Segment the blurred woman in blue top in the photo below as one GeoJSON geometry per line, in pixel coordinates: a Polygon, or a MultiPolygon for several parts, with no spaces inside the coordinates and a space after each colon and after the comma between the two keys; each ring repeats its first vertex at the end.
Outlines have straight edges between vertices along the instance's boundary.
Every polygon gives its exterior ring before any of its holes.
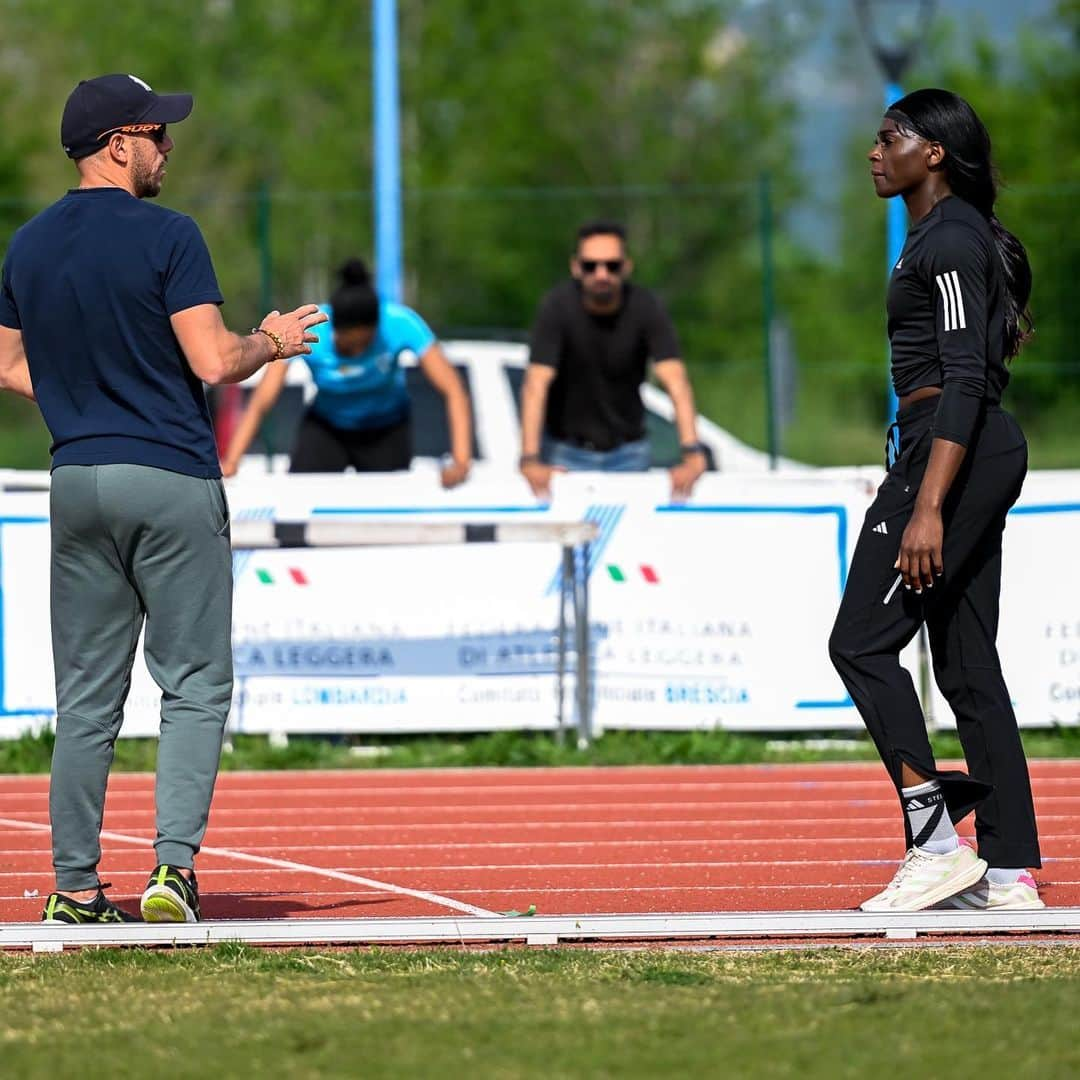
{"type": "MultiPolygon", "coordinates": [[[[340,472],[351,466],[359,472],[408,470],[412,457],[411,408],[399,355],[408,350],[417,355],[422,372],[445,399],[451,445],[451,456],[443,465],[441,479],[446,488],[464,482],[471,468],[472,424],[468,398],[459,376],[445,356],[430,328],[416,312],[401,304],[379,300],[364,261],[353,258],[340,269],[340,284],[323,308],[331,321],[318,328],[319,340],[305,359],[318,392],[302,419],[291,457],[290,472],[340,472]]],[[[241,459],[283,389],[287,370],[284,363],[269,364],[239,423],[221,465],[225,476],[234,475],[241,459]]]]}

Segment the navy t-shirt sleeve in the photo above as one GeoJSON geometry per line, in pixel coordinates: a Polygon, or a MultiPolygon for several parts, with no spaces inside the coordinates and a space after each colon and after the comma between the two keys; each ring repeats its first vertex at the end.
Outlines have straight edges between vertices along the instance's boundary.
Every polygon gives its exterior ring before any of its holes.
{"type": "Polygon", "coordinates": [[[5,260],[0,278],[0,324],[11,329],[21,330],[21,324],[11,285],[10,274],[10,260],[5,260]]]}
{"type": "Polygon", "coordinates": [[[223,301],[207,246],[196,223],[189,217],[178,214],[165,233],[164,240],[166,245],[164,279],[164,299],[167,312],[170,316],[189,308],[208,303],[220,305],[223,301]]]}
{"type": "Polygon", "coordinates": [[[549,293],[541,303],[531,332],[530,341],[529,363],[555,368],[559,368],[563,342],[563,321],[556,293],[549,293]]]}
{"type": "Polygon", "coordinates": [[[654,363],[681,357],[679,341],[673,324],[661,301],[656,296],[650,296],[649,308],[646,321],[646,331],[649,349],[649,356],[654,363]]]}
{"type": "Polygon", "coordinates": [[[961,222],[945,221],[934,229],[932,246],[926,256],[925,273],[935,312],[935,330],[942,371],[943,389],[934,424],[934,436],[966,446],[975,427],[987,384],[987,337],[988,285],[991,254],[984,239],[976,230],[961,222]]]}

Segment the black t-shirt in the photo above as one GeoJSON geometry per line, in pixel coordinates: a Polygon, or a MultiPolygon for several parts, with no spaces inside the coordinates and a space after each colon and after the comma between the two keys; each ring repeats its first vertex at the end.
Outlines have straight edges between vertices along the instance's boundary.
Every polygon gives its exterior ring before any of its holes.
{"type": "Polygon", "coordinates": [[[645,436],[644,411],[639,389],[646,378],[647,363],[679,358],[681,352],[673,326],[661,303],[651,291],[626,283],[623,287],[623,301],[617,313],[597,316],[585,310],[580,285],[573,278],[555,287],[542,299],[531,336],[530,363],[556,368],[558,373],[549,390],[545,427],[548,436],[604,452],[645,436]]]}
{"type": "Polygon", "coordinates": [[[1005,363],[1004,278],[989,222],[972,206],[957,196],[949,196],[912,227],[890,279],[887,302],[892,378],[897,397],[925,386],[943,387],[934,425],[934,435],[967,446],[983,403],[998,404],[1010,377],[1005,363]]]}
{"type": "Polygon", "coordinates": [[[207,249],[197,225],[189,217],[136,198],[118,187],[73,190],[19,229],[10,243],[0,279],[0,323],[21,332],[36,398],[53,439],[53,465],[141,464],[211,479],[221,475],[203,384],[190,369],[172,329],[169,316],[193,306],[223,302],[207,249]]]}

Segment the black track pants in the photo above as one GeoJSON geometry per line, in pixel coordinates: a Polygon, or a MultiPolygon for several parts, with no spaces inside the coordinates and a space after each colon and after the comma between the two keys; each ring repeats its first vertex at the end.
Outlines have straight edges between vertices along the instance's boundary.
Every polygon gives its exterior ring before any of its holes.
{"type": "Polygon", "coordinates": [[[348,430],[335,427],[309,409],[304,416],[297,434],[290,461],[290,473],[322,472],[342,472],[350,465],[358,472],[385,472],[409,469],[412,457],[412,428],[408,418],[383,429],[348,430]]]}
{"type": "Polygon", "coordinates": [[[919,403],[899,415],[899,453],[864,520],[841,605],[829,643],[831,657],[873,739],[899,793],[903,760],[921,775],[939,778],[954,823],[975,808],[979,855],[995,867],[1039,867],[1041,863],[1027,765],[996,649],[1001,569],[1001,543],[1006,514],[1019,495],[1027,467],[1027,443],[1015,419],[998,407],[987,407],[944,506],[943,576],[920,596],[904,588],[894,567],[929,457],[936,398],[919,403]],[[936,768],[915,689],[898,656],[926,621],[937,684],[953,709],[969,772],[944,772],[936,768]]]}

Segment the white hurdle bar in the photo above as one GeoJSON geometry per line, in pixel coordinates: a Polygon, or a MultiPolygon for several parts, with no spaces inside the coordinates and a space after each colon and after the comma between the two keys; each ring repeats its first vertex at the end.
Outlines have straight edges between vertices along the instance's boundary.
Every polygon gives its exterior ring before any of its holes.
{"type": "Polygon", "coordinates": [[[562,567],[557,636],[557,720],[560,737],[565,730],[565,682],[568,645],[567,608],[569,602],[572,609],[576,662],[576,713],[578,746],[585,747],[592,739],[592,679],[588,614],[589,543],[598,536],[598,526],[591,522],[551,522],[547,521],[501,522],[470,521],[456,522],[404,522],[397,520],[364,520],[328,518],[289,521],[235,520],[231,523],[232,547],[243,550],[314,547],[352,547],[406,545],[451,545],[463,543],[558,543],[562,549],[562,567]]]}
{"type": "Polygon", "coordinates": [[[1036,911],[923,911],[912,913],[867,913],[856,911],[749,912],[718,914],[514,916],[337,919],[213,920],[189,924],[105,924],[81,926],[35,923],[0,923],[0,949],[31,949],[38,952],[58,952],[69,946],[206,946],[229,942],[263,945],[461,944],[491,942],[522,942],[528,945],[555,945],[561,943],[734,939],[883,938],[887,940],[913,940],[922,935],[1080,934],[1080,908],[1049,908],[1036,911]]]}

